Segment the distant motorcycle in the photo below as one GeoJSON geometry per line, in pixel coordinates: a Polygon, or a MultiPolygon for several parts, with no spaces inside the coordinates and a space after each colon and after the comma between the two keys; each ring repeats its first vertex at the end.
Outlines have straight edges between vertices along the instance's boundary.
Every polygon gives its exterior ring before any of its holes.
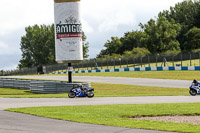
{"type": "Polygon", "coordinates": [[[80,85],[77,87],[73,86],[73,87],[68,94],[69,99],[70,98],[79,97],[86,97],[90,98],[94,97],[94,91],[93,93],[94,89],[95,88],[87,88],[82,85],[80,85]]]}
{"type": "Polygon", "coordinates": [[[194,79],[190,87],[189,86],[190,90],[189,93],[193,96],[200,95],[200,83],[196,80],[194,79]]]}

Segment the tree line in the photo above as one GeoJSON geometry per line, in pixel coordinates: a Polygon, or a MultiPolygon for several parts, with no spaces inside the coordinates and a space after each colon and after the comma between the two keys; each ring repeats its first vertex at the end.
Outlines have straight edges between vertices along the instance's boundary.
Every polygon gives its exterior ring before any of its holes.
{"type": "MultiPolygon", "coordinates": [[[[22,58],[19,62],[21,63],[18,65],[19,69],[28,67],[40,67],[46,65],[56,64],[57,63],[55,60],[55,43],[54,24],[51,25],[40,25],[29,26],[25,28],[26,35],[25,33],[25,35],[21,37],[21,41],[20,46],[22,53],[22,58]]],[[[88,58],[89,44],[90,43],[86,42],[86,37],[84,33],[85,32],[82,32],[83,48],[83,54],[84,58],[88,58]]]]}
{"type": "MultiPolygon", "coordinates": [[[[118,37],[113,37],[104,44],[104,48],[97,56],[97,58],[106,58],[114,56],[122,56],[129,57],[133,56],[134,58],[141,57],[145,56],[149,54],[154,54],[175,55],[181,52],[200,52],[200,0],[185,0],[184,2],[178,3],[172,8],[171,6],[169,10],[165,10],[159,13],[155,19],[151,19],[145,24],[139,23],[140,30],[137,30],[124,33],[124,36],[120,38],[118,37]]],[[[54,24],[50,25],[39,25],[29,26],[25,28],[26,34],[21,37],[21,41],[20,45],[22,53],[22,57],[20,61],[18,67],[20,68],[31,67],[35,67],[47,65],[56,64],[55,57],[55,45],[54,24]]],[[[89,44],[86,40],[86,36],[83,31],[83,50],[84,58],[88,58],[88,52],[89,44]]]]}
{"type": "Polygon", "coordinates": [[[175,55],[181,52],[200,52],[200,0],[194,0],[196,1],[189,0],[185,0],[184,2],[178,3],[172,8],[171,6],[169,10],[165,10],[159,13],[155,19],[151,19],[145,24],[139,23],[140,30],[133,31],[124,33],[124,36],[120,38],[118,37],[113,37],[104,44],[105,49],[101,50],[101,52],[96,57],[101,58],[111,56],[135,56],[133,57],[145,56],[149,54],[154,54],[175,55]]]}

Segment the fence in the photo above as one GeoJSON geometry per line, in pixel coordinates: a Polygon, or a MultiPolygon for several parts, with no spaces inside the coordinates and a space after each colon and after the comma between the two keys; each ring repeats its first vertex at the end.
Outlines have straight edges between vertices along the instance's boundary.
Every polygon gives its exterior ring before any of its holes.
{"type": "MultiPolygon", "coordinates": [[[[105,58],[101,58],[95,59],[85,60],[79,63],[76,63],[72,64],[74,72],[75,71],[89,70],[106,69],[126,68],[145,67],[165,67],[176,66],[200,66],[200,53],[192,53],[194,54],[188,53],[182,53],[175,56],[166,56],[155,54],[157,55],[148,55],[150,56],[136,58],[132,57],[123,57],[105,58]]],[[[0,72],[0,76],[5,75],[19,75],[36,74],[37,72],[37,68],[25,68],[21,70],[8,71],[4,72],[0,72]]],[[[54,64],[56,65],[52,65],[44,66],[45,73],[62,72],[66,72],[68,67],[67,64],[54,64]]]]}

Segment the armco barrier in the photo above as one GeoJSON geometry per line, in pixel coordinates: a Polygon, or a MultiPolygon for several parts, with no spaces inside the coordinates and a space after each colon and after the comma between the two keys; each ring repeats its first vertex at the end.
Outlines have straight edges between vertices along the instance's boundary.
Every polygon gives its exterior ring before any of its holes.
{"type": "MultiPolygon", "coordinates": [[[[0,78],[0,88],[9,88],[22,89],[29,90],[34,93],[50,94],[61,93],[68,93],[73,86],[78,86],[76,85],[80,83],[70,83],[69,83],[62,81],[53,81],[35,80],[18,79],[10,78],[0,78]]],[[[87,87],[91,87],[91,84],[89,83],[81,83],[82,84],[87,87]]]]}
{"type": "Polygon", "coordinates": [[[20,79],[6,78],[0,78],[0,87],[3,88],[13,88],[20,89],[29,90],[30,88],[30,82],[31,80],[20,79]]]}
{"type": "MultiPolygon", "coordinates": [[[[68,93],[73,86],[78,84],[80,83],[69,83],[61,81],[38,81],[32,80],[30,84],[30,91],[34,93],[52,94],[57,93],[68,93]]],[[[90,83],[82,83],[84,86],[89,87],[90,87],[90,83]]]]}
{"type": "MultiPolygon", "coordinates": [[[[184,70],[182,71],[191,70],[200,70],[200,66],[184,66],[182,67],[146,67],[130,68],[124,68],[112,69],[94,70],[89,70],[75,71],[72,73],[91,73],[106,72],[114,72],[129,71],[177,71],[184,70]]],[[[49,73],[52,74],[65,74],[69,72],[59,72],[57,73],[49,73]]]]}

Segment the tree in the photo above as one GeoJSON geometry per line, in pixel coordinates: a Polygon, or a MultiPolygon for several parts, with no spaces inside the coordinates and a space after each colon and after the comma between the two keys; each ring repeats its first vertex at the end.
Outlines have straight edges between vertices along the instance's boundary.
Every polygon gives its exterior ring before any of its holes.
{"type": "Polygon", "coordinates": [[[124,57],[134,57],[135,58],[144,57],[150,54],[149,50],[145,48],[141,48],[137,47],[138,48],[133,48],[132,51],[125,51],[124,53],[124,57]]]}
{"type": "Polygon", "coordinates": [[[116,37],[109,41],[104,45],[106,49],[102,50],[99,56],[109,54],[107,55],[112,55],[113,53],[117,54],[121,54],[130,55],[130,51],[134,48],[147,48],[152,54],[157,53],[169,55],[175,55],[182,51],[190,51],[198,46],[197,36],[198,37],[197,32],[192,38],[190,35],[198,31],[190,31],[193,27],[200,28],[200,0],[184,0],[183,2],[177,3],[174,7],[170,7],[170,10],[166,10],[159,13],[157,19],[151,19],[145,24],[140,24],[142,31],[134,31],[125,33],[124,37],[120,38],[116,37]],[[191,46],[191,42],[192,40],[195,46],[189,47],[189,42],[191,46]]]}
{"type": "Polygon", "coordinates": [[[186,40],[185,41],[185,36],[184,36],[189,30],[195,26],[196,27],[200,28],[200,1],[198,0],[186,0],[180,3],[177,3],[174,7],[170,7],[170,11],[163,11],[161,14],[165,16],[167,19],[167,20],[171,22],[171,20],[175,21],[175,22],[180,24],[181,25],[181,29],[180,33],[177,37],[178,42],[179,41],[182,50],[184,49],[183,45],[186,40]]]}
{"type": "Polygon", "coordinates": [[[104,55],[110,55],[111,56],[113,54],[119,54],[120,53],[120,49],[122,44],[120,38],[116,37],[111,37],[111,40],[108,40],[104,45],[104,46],[106,49],[101,50],[100,54],[96,56],[99,57],[100,57],[104,55]]]}
{"type": "Polygon", "coordinates": [[[178,55],[181,51],[182,50],[170,50],[160,53],[160,55],[165,56],[174,56],[178,55]]]}
{"type": "MultiPolygon", "coordinates": [[[[47,25],[43,25],[37,26],[39,25],[29,26],[25,28],[26,33],[25,35],[21,37],[21,45],[20,43],[22,54],[22,59],[18,62],[20,62],[19,67],[20,69],[26,67],[36,67],[46,65],[56,64],[55,57],[55,41],[54,24],[46,26],[47,25]]],[[[87,58],[88,56],[87,52],[88,53],[89,44],[90,43],[86,42],[86,37],[83,31],[82,41],[83,39],[83,52],[84,58],[87,58]]]]}
{"type": "Polygon", "coordinates": [[[0,75],[3,75],[4,71],[5,70],[0,70],[0,75]]]}
{"type": "Polygon", "coordinates": [[[133,54],[135,58],[142,57],[144,57],[150,54],[149,50],[145,48],[141,48],[137,47],[138,48],[134,48],[132,51],[132,55],[133,54]]]}
{"type": "Polygon", "coordinates": [[[200,28],[200,1],[198,1],[197,5],[196,3],[197,7],[197,11],[198,10],[196,15],[195,13],[195,17],[194,15],[195,19],[195,24],[193,25],[199,28],[200,28]]]}
{"type": "Polygon", "coordinates": [[[123,55],[125,57],[132,57],[133,56],[132,51],[125,51],[123,55]]]}
{"type": "Polygon", "coordinates": [[[89,54],[88,56],[89,48],[89,43],[87,42],[86,41],[87,38],[84,32],[82,32],[82,36],[83,44],[82,43],[83,47],[83,56],[84,58],[88,58],[89,54]]]}
{"type": "Polygon", "coordinates": [[[169,50],[178,50],[180,49],[180,45],[176,38],[178,36],[179,32],[181,29],[180,25],[175,23],[174,21],[170,22],[163,16],[161,14],[156,21],[152,19],[146,24],[144,25],[140,24],[141,28],[143,29],[147,36],[146,40],[145,42],[148,49],[151,53],[158,53],[165,52],[169,50]]]}
{"type": "Polygon", "coordinates": [[[146,34],[142,31],[131,31],[133,32],[128,32],[123,35],[125,36],[120,38],[116,37],[111,37],[111,40],[108,40],[105,44],[105,46],[104,44],[105,49],[101,50],[100,54],[96,57],[102,57],[104,55],[108,55],[110,56],[114,54],[122,54],[120,55],[124,54],[125,51],[130,51],[134,48],[139,47],[145,47],[143,46],[144,42],[143,44],[144,39],[146,36],[146,34]]]}
{"type": "Polygon", "coordinates": [[[184,50],[188,50],[191,51],[197,49],[199,49],[200,47],[200,28],[195,27],[191,29],[185,34],[185,36],[186,40],[183,46],[184,50]]]}
{"type": "Polygon", "coordinates": [[[53,24],[48,26],[44,25],[39,26],[37,25],[25,27],[26,35],[22,36],[21,41],[21,45],[20,43],[22,54],[22,58],[20,61],[19,68],[28,67],[39,66],[51,64],[57,63],[55,61],[55,47],[54,30],[54,26],[53,24]]]}
{"type": "Polygon", "coordinates": [[[144,45],[144,41],[147,36],[146,36],[145,32],[141,31],[131,31],[133,32],[129,32],[125,33],[124,37],[121,38],[122,45],[120,49],[121,49],[121,54],[122,54],[126,51],[130,51],[134,48],[139,47],[147,47],[144,45]]]}
{"type": "Polygon", "coordinates": [[[195,16],[197,15],[198,11],[198,6],[199,2],[194,2],[191,0],[186,0],[180,3],[177,3],[174,7],[170,7],[169,17],[168,18],[170,19],[174,19],[176,22],[181,24],[182,25],[187,25],[189,29],[190,28],[193,27],[195,22],[195,16]]]}

